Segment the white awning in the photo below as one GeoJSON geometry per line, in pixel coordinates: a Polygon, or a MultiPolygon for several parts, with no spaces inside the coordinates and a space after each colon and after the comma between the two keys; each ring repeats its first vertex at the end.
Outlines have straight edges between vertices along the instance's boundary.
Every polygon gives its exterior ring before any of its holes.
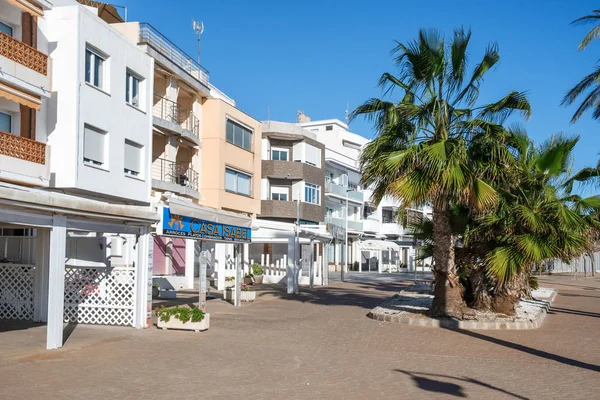
{"type": "Polygon", "coordinates": [[[393,242],[380,240],[368,240],[360,242],[360,249],[366,251],[390,251],[388,250],[396,251],[400,251],[400,246],[393,242]]]}
{"type": "Polygon", "coordinates": [[[168,202],[171,213],[183,216],[188,216],[212,222],[240,227],[251,228],[252,224],[252,218],[239,214],[199,205],[191,202],[182,201],[171,197],[168,202]]]}

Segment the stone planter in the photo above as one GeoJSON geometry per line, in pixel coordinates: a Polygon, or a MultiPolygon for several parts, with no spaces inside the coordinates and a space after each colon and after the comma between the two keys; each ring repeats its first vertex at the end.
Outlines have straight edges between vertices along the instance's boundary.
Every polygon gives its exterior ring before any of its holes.
{"type": "Polygon", "coordinates": [[[178,293],[174,290],[160,290],[159,294],[159,298],[164,299],[175,299],[176,297],[176,293],[178,293]]]}
{"type": "Polygon", "coordinates": [[[252,277],[244,277],[243,280],[244,278],[244,283],[247,285],[252,285],[254,282],[252,277]]]}
{"type": "Polygon", "coordinates": [[[192,322],[191,320],[185,323],[172,316],[168,322],[161,321],[159,317],[157,323],[157,327],[164,330],[169,329],[188,330],[192,330],[196,332],[203,331],[209,329],[210,321],[210,314],[206,313],[203,320],[199,322],[192,322]]]}
{"type": "Polygon", "coordinates": [[[254,278],[254,282],[257,284],[262,284],[263,282],[263,275],[255,275],[254,278]]]}
{"type": "MultiPolygon", "coordinates": [[[[243,302],[251,302],[255,300],[256,296],[256,292],[254,291],[241,291],[240,294],[240,301],[243,302]]],[[[230,301],[234,301],[235,292],[234,292],[233,288],[226,288],[223,293],[224,300],[230,301]]]]}
{"type": "Polygon", "coordinates": [[[254,291],[241,291],[240,297],[240,301],[243,302],[251,302],[255,300],[256,296],[256,292],[254,291]]]}

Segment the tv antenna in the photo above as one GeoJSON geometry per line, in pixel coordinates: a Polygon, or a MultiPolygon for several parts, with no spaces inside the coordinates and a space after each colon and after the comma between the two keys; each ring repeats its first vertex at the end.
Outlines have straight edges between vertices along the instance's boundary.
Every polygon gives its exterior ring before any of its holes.
{"type": "Polygon", "coordinates": [[[198,36],[198,40],[197,61],[199,65],[200,63],[200,44],[201,36],[204,31],[204,25],[202,21],[197,21],[193,20],[193,28],[196,33],[198,36]]]}

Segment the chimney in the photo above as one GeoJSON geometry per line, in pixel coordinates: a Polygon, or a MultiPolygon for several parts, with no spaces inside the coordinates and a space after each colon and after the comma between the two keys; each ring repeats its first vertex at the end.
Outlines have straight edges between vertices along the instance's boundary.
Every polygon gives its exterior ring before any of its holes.
{"type": "Polygon", "coordinates": [[[305,115],[303,111],[299,110],[298,109],[297,123],[303,123],[310,122],[311,120],[311,118],[309,116],[305,115]]]}

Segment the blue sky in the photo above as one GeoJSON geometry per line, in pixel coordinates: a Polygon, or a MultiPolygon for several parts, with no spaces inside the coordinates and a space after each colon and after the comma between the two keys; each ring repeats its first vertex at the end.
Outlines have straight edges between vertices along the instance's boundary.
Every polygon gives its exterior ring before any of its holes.
{"type": "MultiPolygon", "coordinates": [[[[494,41],[499,44],[501,59],[499,66],[487,75],[480,101],[494,101],[512,90],[527,91],[533,108],[533,116],[525,125],[531,137],[540,142],[556,132],[582,135],[576,150],[576,168],[594,164],[600,159],[600,123],[586,116],[574,125],[569,124],[574,108],[559,107],[564,93],[593,68],[600,55],[600,39],[583,52],[577,52],[577,45],[589,28],[569,26],[569,22],[598,8],[598,3],[591,1],[528,0],[482,1],[397,1],[381,2],[317,0],[296,1],[204,0],[173,0],[168,3],[157,0],[118,0],[121,5],[128,6],[128,21],[149,22],[195,58],[197,41],[191,26],[192,18],[204,21],[206,30],[202,37],[201,63],[210,71],[211,82],[237,101],[239,108],[260,120],[267,119],[269,108],[271,120],[295,121],[298,109],[315,119],[344,118],[347,101],[352,109],[371,97],[381,97],[381,92],[375,85],[382,72],[395,72],[389,52],[397,40],[403,42],[415,37],[421,27],[438,29],[449,35],[456,26],[470,27],[473,32],[470,57],[472,67],[479,60],[487,44],[494,41]]],[[[351,130],[369,138],[373,135],[372,127],[364,120],[352,122],[351,130]]]]}

